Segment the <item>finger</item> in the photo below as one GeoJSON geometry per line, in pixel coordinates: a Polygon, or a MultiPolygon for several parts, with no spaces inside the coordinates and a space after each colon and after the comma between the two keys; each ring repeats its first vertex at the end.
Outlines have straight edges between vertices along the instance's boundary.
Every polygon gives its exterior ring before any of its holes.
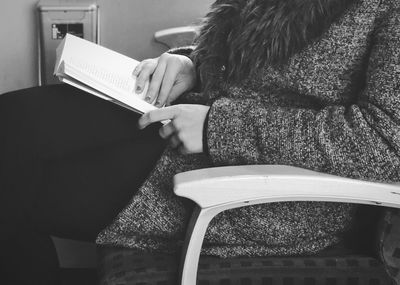
{"type": "MultiPolygon", "coordinates": [[[[152,102],[157,98],[163,79],[166,69],[166,62],[164,61],[159,61],[158,65],[157,66],[151,79],[150,83],[145,99],[146,101],[151,103],[152,102]]],[[[159,107],[163,106],[159,104],[160,103],[156,101],[155,106],[159,107]]]]}
{"type": "Polygon", "coordinates": [[[171,90],[165,103],[166,106],[168,106],[176,99],[185,91],[185,86],[184,88],[183,84],[176,84],[178,85],[174,85],[171,90]]]}
{"type": "Polygon", "coordinates": [[[137,65],[136,66],[132,73],[132,76],[137,77],[139,74],[141,70],[142,66],[142,63],[144,62],[141,62],[137,65]]]}
{"type": "Polygon", "coordinates": [[[178,65],[174,64],[169,64],[171,65],[166,66],[166,68],[164,76],[157,101],[159,102],[160,106],[163,106],[166,102],[170,94],[171,89],[172,89],[176,79],[179,69],[178,65]]]}
{"type": "Polygon", "coordinates": [[[146,127],[151,123],[174,119],[177,115],[179,111],[177,107],[179,106],[177,104],[176,106],[172,106],[159,109],[150,111],[141,116],[139,120],[138,121],[138,129],[142,129],[146,127]]]}
{"type": "Polygon", "coordinates": [[[181,146],[182,144],[182,143],[177,136],[174,135],[170,137],[169,140],[170,144],[172,148],[177,148],[181,146]]]}
{"type": "Polygon", "coordinates": [[[179,144],[181,145],[177,147],[179,148],[177,148],[179,152],[180,153],[184,155],[186,154],[190,154],[189,153],[188,149],[183,145],[185,144],[179,144]]]}
{"type": "Polygon", "coordinates": [[[136,87],[135,89],[137,93],[142,93],[144,89],[145,83],[149,81],[151,74],[153,74],[154,71],[156,67],[156,65],[153,65],[144,63],[142,67],[140,67],[140,71],[136,81],[136,87]]]}
{"type": "Polygon", "coordinates": [[[169,123],[160,128],[159,132],[160,136],[164,139],[166,139],[172,136],[176,131],[175,127],[173,126],[172,122],[169,123]]]}

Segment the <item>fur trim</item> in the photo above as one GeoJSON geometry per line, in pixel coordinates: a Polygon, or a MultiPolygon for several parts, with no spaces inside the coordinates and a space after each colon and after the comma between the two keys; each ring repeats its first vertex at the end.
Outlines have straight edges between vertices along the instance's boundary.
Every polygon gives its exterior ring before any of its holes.
{"type": "Polygon", "coordinates": [[[197,47],[193,54],[194,61],[198,65],[202,82],[209,88],[220,73],[221,68],[225,67],[225,79],[229,81],[241,81],[266,64],[275,64],[284,62],[292,55],[302,49],[311,41],[322,34],[330,25],[354,0],[218,0],[212,5],[210,13],[206,16],[199,36],[197,40],[197,47]]]}

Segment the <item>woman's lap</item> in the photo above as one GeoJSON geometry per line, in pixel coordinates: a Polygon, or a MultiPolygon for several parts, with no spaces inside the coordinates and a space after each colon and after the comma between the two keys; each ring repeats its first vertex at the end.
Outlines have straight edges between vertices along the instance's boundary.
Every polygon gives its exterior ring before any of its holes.
{"type": "Polygon", "coordinates": [[[164,143],[158,136],[158,126],[152,126],[143,131],[138,131],[136,125],[139,115],[86,93],[65,85],[57,85],[16,91],[0,96],[0,194],[0,223],[12,232],[23,225],[50,234],[80,239],[94,239],[97,233],[114,218],[146,177],[164,148],[164,143]]]}

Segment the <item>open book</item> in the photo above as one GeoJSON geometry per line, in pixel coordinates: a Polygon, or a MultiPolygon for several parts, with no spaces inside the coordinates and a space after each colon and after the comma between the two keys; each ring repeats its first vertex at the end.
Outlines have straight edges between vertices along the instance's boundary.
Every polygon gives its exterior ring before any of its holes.
{"type": "Polygon", "coordinates": [[[135,77],[131,75],[134,69],[139,62],[133,59],[101,46],[91,42],[69,34],[68,33],[58,47],[56,53],[56,61],[54,73],[62,81],[99,97],[110,101],[141,114],[158,108],[144,100],[148,85],[147,83],[141,95],[135,92],[135,77]]]}

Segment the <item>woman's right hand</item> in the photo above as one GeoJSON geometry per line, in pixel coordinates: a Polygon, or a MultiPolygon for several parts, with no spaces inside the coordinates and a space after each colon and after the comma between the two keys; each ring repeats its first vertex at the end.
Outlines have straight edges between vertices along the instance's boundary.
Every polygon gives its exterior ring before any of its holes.
{"type": "Polygon", "coordinates": [[[137,66],[133,72],[133,76],[137,76],[136,85],[136,92],[139,93],[143,92],[144,87],[147,82],[150,81],[148,90],[145,99],[149,103],[154,102],[155,106],[160,107],[164,105],[168,105],[179,97],[183,93],[192,89],[196,83],[196,71],[193,63],[187,56],[165,53],[160,56],[159,58],[147,59],[143,61],[137,66]]]}

